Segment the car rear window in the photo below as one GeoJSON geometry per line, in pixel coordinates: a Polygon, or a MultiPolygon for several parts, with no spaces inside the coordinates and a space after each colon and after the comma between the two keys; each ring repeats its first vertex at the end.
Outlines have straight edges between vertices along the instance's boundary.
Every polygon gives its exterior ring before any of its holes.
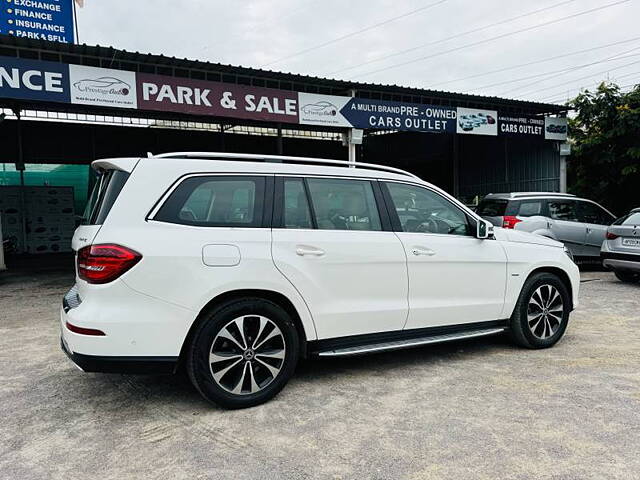
{"type": "Polygon", "coordinates": [[[614,222],[614,225],[640,225],[640,212],[636,212],[624,216],[620,218],[614,222]]]}
{"type": "Polygon", "coordinates": [[[490,200],[482,200],[478,206],[476,213],[482,216],[504,216],[508,204],[508,200],[496,200],[492,199],[490,200]]]}
{"type": "Polygon", "coordinates": [[[175,189],[156,214],[153,220],[186,225],[213,227],[262,227],[265,183],[265,178],[237,176],[232,177],[222,176],[199,176],[185,179],[175,189]]]}
{"type": "Polygon", "coordinates": [[[87,225],[102,225],[126,182],[129,177],[129,173],[118,170],[106,170],[99,173],[98,177],[88,201],[82,220],[82,224],[87,225]]]}

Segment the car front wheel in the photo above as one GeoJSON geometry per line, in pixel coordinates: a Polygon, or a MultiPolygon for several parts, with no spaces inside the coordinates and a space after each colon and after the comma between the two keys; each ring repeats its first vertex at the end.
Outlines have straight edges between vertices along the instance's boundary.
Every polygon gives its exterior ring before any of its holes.
{"type": "Polygon", "coordinates": [[[293,373],[298,359],[299,341],[296,328],[290,316],[282,307],[268,300],[257,298],[247,298],[218,306],[208,313],[194,335],[187,361],[187,370],[191,381],[204,398],[225,408],[243,408],[258,405],[274,397],[284,386],[293,373]]]}
{"type": "Polygon", "coordinates": [[[515,343],[523,347],[535,349],[551,347],[560,340],[566,330],[571,309],[571,299],[568,289],[558,276],[551,273],[542,272],[533,275],[525,282],[517,302],[510,321],[510,334],[515,343]]]}

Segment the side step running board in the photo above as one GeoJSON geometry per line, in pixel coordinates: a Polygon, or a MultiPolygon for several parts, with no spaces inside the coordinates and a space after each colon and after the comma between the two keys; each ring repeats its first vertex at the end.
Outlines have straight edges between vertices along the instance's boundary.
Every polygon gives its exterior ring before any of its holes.
{"type": "Polygon", "coordinates": [[[506,330],[504,326],[503,327],[489,328],[463,331],[461,332],[428,336],[403,340],[390,341],[386,342],[335,349],[317,352],[317,356],[328,357],[349,356],[402,349],[437,343],[478,337],[497,334],[506,330]]]}

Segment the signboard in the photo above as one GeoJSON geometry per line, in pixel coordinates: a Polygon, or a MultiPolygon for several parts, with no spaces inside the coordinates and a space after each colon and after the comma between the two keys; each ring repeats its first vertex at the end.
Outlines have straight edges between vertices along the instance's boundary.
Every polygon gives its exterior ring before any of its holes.
{"type": "Polygon", "coordinates": [[[338,127],[351,127],[352,125],[340,112],[351,99],[350,97],[333,96],[327,95],[311,94],[301,92],[299,95],[299,114],[300,124],[333,126],[338,127]]]}
{"type": "Polygon", "coordinates": [[[68,43],[75,43],[73,0],[5,0],[0,11],[0,34],[12,35],[18,37],[68,43]]]}
{"type": "Polygon", "coordinates": [[[70,103],[69,86],[69,65],[52,62],[37,61],[0,57],[0,97],[64,103],[70,103]]]}
{"type": "Polygon", "coordinates": [[[497,111],[451,107],[325,95],[148,74],[127,71],[0,56],[0,98],[18,99],[130,109],[171,112],[283,123],[326,126],[353,129],[374,129],[474,135],[517,135],[557,140],[567,140],[567,118],[499,115],[497,111]]]}
{"type": "Polygon", "coordinates": [[[455,126],[456,112],[454,108],[427,105],[385,101],[346,97],[299,93],[300,124],[318,125],[364,129],[403,130],[442,133],[455,133],[455,126]]]}
{"type": "Polygon", "coordinates": [[[568,129],[567,118],[557,117],[545,117],[545,139],[554,140],[560,140],[565,141],[567,138],[567,131],[568,129]]]}
{"type": "Polygon", "coordinates": [[[135,72],[107,69],[77,65],[69,65],[69,76],[71,103],[122,108],[137,108],[136,83],[136,76],[135,72]]]}
{"type": "Polygon", "coordinates": [[[293,123],[298,123],[298,92],[238,85],[137,73],[137,88],[138,108],[146,110],[156,110],[247,119],[293,123]]]}
{"type": "Polygon", "coordinates": [[[487,135],[496,136],[498,132],[497,123],[498,115],[498,111],[473,109],[457,107],[457,121],[456,132],[460,134],[487,135]]]}
{"type": "Polygon", "coordinates": [[[544,117],[520,115],[500,115],[498,121],[498,129],[500,135],[517,136],[521,136],[533,138],[543,138],[545,124],[544,117]]]}
{"type": "Polygon", "coordinates": [[[440,133],[455,133],[456,110],[454,108],[428,105],[352,98],[347,103],[341,112],[353,127],[364,129],[379,129],[413,131],[440,133]]]}

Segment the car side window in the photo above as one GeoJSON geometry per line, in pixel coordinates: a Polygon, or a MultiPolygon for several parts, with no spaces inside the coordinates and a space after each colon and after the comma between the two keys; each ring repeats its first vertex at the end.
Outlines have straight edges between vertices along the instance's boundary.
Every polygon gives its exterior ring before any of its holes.
{"type": "Polygon", "coordinates": [[[304,185],[303,180],[298,178],[284,178],[284,185],[283,224],[284,228],[297,229],[313,229],[308,201],[304,185]]]}
{"type": "Polygon", "coordinates": [[[523,217],[527,217],[534,216],[542,214],[542,200],[536,200],[534,201],[521,201],[517,215],[523,217]]]}
{"type": "Polygon", "coordinates": [[[550,218],[558,220],[571,221],[579,221],[577,214],[576,201],[572,200],[549,200],[548,203],[549,214],[550,218]]]}
{"type": "Polygon", "coordinates": [[[579,201],[578,204],[578,215],[581,222],[593,224],[608,225],[612,223],[614,219],[603,209],[597,205],[589,202],[579,201]]]}
{"type": "Polygon", "coordinates": [[[375,199],[371,182],[364,180],[307,178],[307,180],[316,222],[318,229],[330,230],[347,230],[378,231],[382,230],[380,218],[375,199]]]}
{"type": "Polygon", "coordinates": [[[262,226],[265,180],[260,177],[233,177],[199,176],[185,179],[177,186],[156,214],[154,220],[186,225],[216,227],[258,227],[262,226]]]}
{"type": "Polygon", "coordinates": [[[397,183],[385,183],[399,219],[402,232],[415,232],[460,235],[471,235],[471,230],[467,216],[463,211],[442,196],[431,190],[421,187],[397,183]]]}

